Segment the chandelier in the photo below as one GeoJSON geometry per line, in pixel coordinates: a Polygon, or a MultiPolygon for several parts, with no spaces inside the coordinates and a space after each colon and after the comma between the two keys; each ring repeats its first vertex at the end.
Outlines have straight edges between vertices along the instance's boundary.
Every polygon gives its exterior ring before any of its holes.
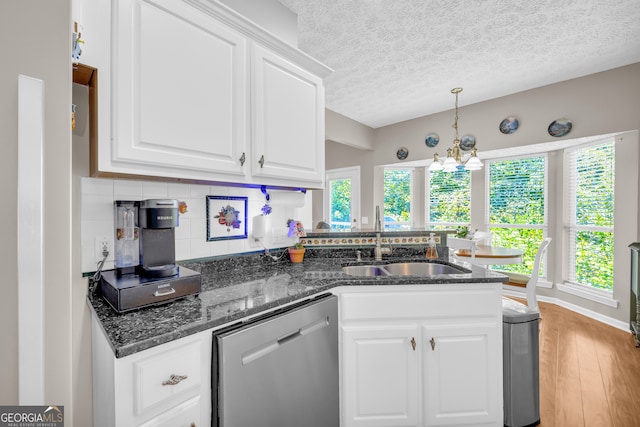
{"type": "Polygon", "coordinates": [[[450,93],[455,94],[455,120],[453,126],[455,132],[455,136],[452,147],[447,149],[447,158],[443,161],[440,159],[438,153],[434,154],[433,161],[428,169],[432,171],[442,170],[446,172],[453,172],[462,167],[467,170],[480,170],[483,166],[481,161],[477,156],[477,150],[475,147],[475,140],[470,148],[461,147],[461,142],[458,135],[458,95],[464,89],[460,88],[453,88],[450,93]],[[466,150],[470,150],[469,156],[464,159],[466,150]]]}

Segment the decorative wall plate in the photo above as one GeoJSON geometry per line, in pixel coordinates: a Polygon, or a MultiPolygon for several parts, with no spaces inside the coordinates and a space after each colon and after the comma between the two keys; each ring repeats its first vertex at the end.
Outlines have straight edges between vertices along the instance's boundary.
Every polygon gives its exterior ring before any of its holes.
{"type": "Polygon", "coordinates": [[[474,148],[476,143],[476,138],[472,135],[465,135],[461,138],[460,143],[460,149],[464,151],[468,151],[474,148]]]}
{"type": "Polygon", "coordinates": [[[231,239],[247,239],[247,215],[248,197],[238,196],[218,196],[206,195],[207,235],[207,241],[211,241],[231,239]]]}
{"type": "Polygon", "coordinates": [[[405,160],[408,156],[409,152],[407,148],[406,147],[402,147],[398,149],[396,154],[398,159],[401,160],[405,160]]]}
{"type": "Polygon", "coordinates": [[[548,133],[552,136],[557,137],[561,137],[567,135],[571,131],[572,127],[572,122],[566,118],[562,118],[554,121],[549,125],[548,129],[548,133]]]}
{"type": "Polygon", "coordinates": [[[439,135],[436,133],[431,133],[426,136],[425,142],[426,146],[433,148],[434,147],[439,143],[439,135]]]}
{"type": "Polygon", "coordinates": [[[517,118],[513,117],[507,117],[500,123],[499,128],[500,132],[504,134],[511,134],[515,132],[518,128],[519,124],[519,120],[517,118]]]}

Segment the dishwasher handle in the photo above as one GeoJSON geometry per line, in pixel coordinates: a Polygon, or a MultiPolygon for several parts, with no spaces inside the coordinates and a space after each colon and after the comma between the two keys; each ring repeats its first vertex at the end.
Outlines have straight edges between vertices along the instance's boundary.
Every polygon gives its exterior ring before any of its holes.
{"type": "Polygon", "coordinates": [[[330,320],[328,316],[313,322],[312,322],[298,329],[288,333],[272,341],[267,342],[257,346],[246,352],[242,356],[242,364],[246,365],[275,351],[282,346],[326,327],[330,325],[330,320]]]}
{"type": "Polygon", "coordinates": [[[296,339],[302,335],[301,331],[303,330],[299,329],[297,330],[292,332],[276,340],[278,345],[283,345],[287,343],[289,341],[295,340],[296,339]]]}

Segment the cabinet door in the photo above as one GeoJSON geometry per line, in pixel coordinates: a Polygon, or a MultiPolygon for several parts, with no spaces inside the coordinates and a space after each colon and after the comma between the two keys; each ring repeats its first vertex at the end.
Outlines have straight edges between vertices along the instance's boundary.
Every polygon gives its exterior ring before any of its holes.
{"type": "Polygon", "coordinates": [[[156,417],[144,423],[139,425],[139,427],[195,427],[209,425],[209,423],[200,419],[200,398],[196,397],[179,405],[156,417]]]}
{"type": "Polygon", "coordinates": [[[247,58],[245,38],[208,15],[181,1],[171,0],[114,0],[112,83],[112,135],[110,161],[115,171],[130,171],[141,174],[191,178],[206,178],[211,171],[243,178],[245,168],[241,159],[246,150],[247,108],[247,58]]]}
{"type": "Polygon", "coordinates": [[[497,371],[502,367],[496,323],[469,323],[453,325],[424,325],[422,330],[423,370],[423,404],[426,426],[501,425],[503,414],[498,410],[502,407],[498,401],[501,391],[501,374],[497,371]]]}
{"type": "Polygon", "coordinates": [[[320,78],[287,61],[259,45],[255,45],[253,57],[253,95],[252,158],[252,175],[258,177],[278,178],[308,182],[323,185],[324,169],[324,88],[320,78]]]}
{"type": "Polygon", "coordinates": [[[417,405],[418,401],[418,371],[419,349],[411,345],[417,338],[418,328],[416,324],[384,327],[367,327],[347,326],[343,327],[343,412],[343,426],[416,426],[418,417],[417,405]]]}

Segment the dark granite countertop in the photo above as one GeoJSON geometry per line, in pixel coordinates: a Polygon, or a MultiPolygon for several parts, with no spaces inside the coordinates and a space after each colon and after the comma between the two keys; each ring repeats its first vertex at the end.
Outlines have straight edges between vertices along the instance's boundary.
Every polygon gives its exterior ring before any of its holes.
{"type": "MultiPolygon", "coordinates": [[[[117,314],[102,298],[92,282],[89,287],[88,303],[113,350],[116,357],[120,358],[167,342],[245,318],[341,286],[441,284],[446,283],[499,283],[507,280],[504,275],[481,267],[462,264],[471,271],[465,274],[427,277],[407,276],[357,277],[344,274],[340,267],[349,264],[357,264],[354,250],[332,250],[308,249],[303,263],[293,265],[282,251],[271,251],[274,255],[284,255],[277,261],[263,254],[234,256],[223,259],[212,259],[179,263],[202,274],[202,292],[167,304],[145,308],[123,314],[117,314]]],[[[394,257],[385,258],[385,262],[425,261],[423,253],[415,250],[394,250],[394,257]]],[[[371,251],[363,248],[363,264],[374,264],[371,251]]],[[[441,257],[442,262],[448,262],[446,257],[441,257]]]]}

